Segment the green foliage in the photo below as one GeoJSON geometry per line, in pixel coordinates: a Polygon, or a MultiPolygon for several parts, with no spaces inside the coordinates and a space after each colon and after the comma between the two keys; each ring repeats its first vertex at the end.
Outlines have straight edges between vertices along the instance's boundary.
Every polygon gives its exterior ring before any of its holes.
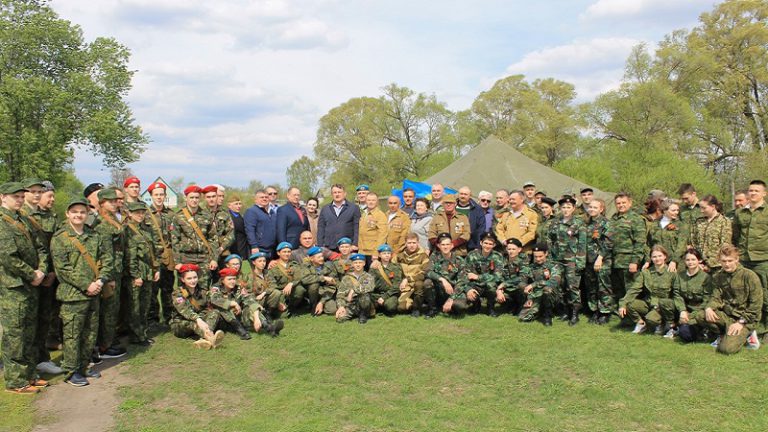
{"type": "Polygon", "coordinates": [[[306,156],[302,156],[291,164],[286,171],[287,185],[298,187],[301,191],[304,197],[315,196],[318,191],[318,187],[322,179],[323,172],[316,160],[306,156]]]}
{"type": "Polygon", "coordinates": [[[102,157],[107,166],[119,166],[137,160],[149,139],[134,122],[131,111],[123,99],[129,90],[133,72],[128,69],[129,51],[111,38],[98,38],[89,44],[85,42],[79,27],[59,18],[55,12],[43,2],[24,0],[0,0],[0,179],[4,180],[35,176],[60,182],[64,167],[72,162],[75,147],[85,148],[102,157]]]}

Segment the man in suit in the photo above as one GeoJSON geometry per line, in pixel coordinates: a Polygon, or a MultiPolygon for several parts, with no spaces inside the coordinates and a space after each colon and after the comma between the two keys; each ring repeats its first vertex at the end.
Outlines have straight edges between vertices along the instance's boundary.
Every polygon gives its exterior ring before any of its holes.
{"type": "Polygon", "coordinates": [[[249,245],[251,249],[251,253],[262,252],[267,254],[268,260],[274,256],[274,249],[276,245],[276,216],[273,217],[269,212],[269,197],[265,190],[257,190],[255,196],[255,204],[246,211],[244,218],[245,229],[249,245]]]}
{"type": "Polygon", "coordinates": [[[340,238],[347,237],[352,240],[353,245],[353,249],[357,250],[360,214],[360,210],[358,206],[346,200],[346,192],[344,186],[340,184],[335,184],[331,187],[333,202],[323,207],[320,213],[318,223],[318,237],[317,241],[318,245],[337,251],[338,247],[337,243],[340,238]]]}
{"type": "Polygon", "coordinates": [[[242,257],[250,256],[250,249],[246,232],[244,219],[241,214],[242,208],[242,201],[239,195],[233,194],[227,200],[227,205],[234,227],[234,241],[229,251],[242,257]]]}
{"type": "Polygon", "coordinates": [[[277,209],[277,243],[287,242],[291,244],[294,249],[299,243],[299,237],[302,232],[309,229],[308,217],[306,211],[300,204],[300,190],[296,187],[290,187],[287,192],[286,197],[288,202],[277,209]]]}

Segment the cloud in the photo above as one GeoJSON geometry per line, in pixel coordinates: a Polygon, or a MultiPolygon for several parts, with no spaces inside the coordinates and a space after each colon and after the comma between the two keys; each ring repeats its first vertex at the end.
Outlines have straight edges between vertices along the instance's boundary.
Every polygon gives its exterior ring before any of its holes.
{"type": "Polygon", "coordinates": [[[713,0],[646,0],[598,0],[586,9],[579,17],[580,21],[593,24],[597,22],[610,22],[614,25],[632,23],[638,25],[657,26],[662,25],[666,26],[672,23],[679,25],[688,21],[695,21],[699,14],[717,2],[713,0]]]}
{"type": "Polygon", "coordinates": [[[575,41],[567,44],[534,51],[527,54],[520,60],[507,67],[506,71],[510,74],[523,74],[530,78],[541,78],[552,77],[569,82],[575,85],[580,100],[586,100],[591,99],[601,93],[618,87],[623,74],[625,62],[632,48],[642,42],[638,39],[618,37],[610,37],[575,41]]]}

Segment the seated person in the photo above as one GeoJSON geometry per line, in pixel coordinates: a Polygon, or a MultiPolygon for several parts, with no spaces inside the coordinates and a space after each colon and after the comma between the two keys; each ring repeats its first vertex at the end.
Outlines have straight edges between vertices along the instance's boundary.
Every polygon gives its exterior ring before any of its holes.
{"type": "Polygon", "coordinates": [[[530,265],[530,259],[528,255],[522,252],[522,244],[517,238],[511,238],[506,241],[506,249],[507,255],[500,273],[500,282],[496,289],[496,301],[498,304],[507,305],[513,314],[518,314],[525,300],[523,293],[520,288],[523,267],[530,265]]]}
{"type": "Polygon", "coordinates": [[[427,252],[420,248],[418,237],[415,233],[407,233],[406,238],[405,249],[396,258],[396,262],[401,266],[404,276],[405,284],[401,286],[401,292],[398,301],[398,310],[402,312],[406,312],[410,310],[412,317],[419,317],[421,308],[424,301],[426,270],[429,265],[429,257],[427,252]]]}
{"type": "Polygon", "coordinates": [[[382,311],[388,316],[393,316],[397,313],[399,296],[401,291],[408,288],[408,283],[404,276],[403,271],[399,264],[392,262],[393,252],[392,248],[388,244],[378,246],[377,250],[379,257],[379,265],[371,268],[369,272],[373,275],[375,282],[375,290],[372,296],[376,308],[382,311]]]}
{"type": "Polygon", "coordinates": [[[504,260],[500,253],[495,251],[496,241],[492,233],[485,233],[480,240],[480,248],[470,252],[465,259],[463,271],[462,282],[466,286],[462,289],[467,293],[467,299],[476,311],[481,308],[481,299],[485,297],[487,304],[487,314],[492,317],[498,316],[495,310],[496,290],[501,281],[501,272],[504,266],[504,260]]]}
{"type": "Polygon", "coordinates": [[[453,241],[449,233],[441,233],[436,240],[437,250],[431,255],[425,282],[425,296],[428,308],[427,317],[434,316],[436,304],[440,304],[444,314],[453,312],[460,313],[464,312],[467,308],[466,296],[463,292],[459,293],[459,283],[464,263],[463,258],[453,253],[453,241]]]}
{"type": "Polygon", "coordinates": [[[346,237],[343,237],[337,241],[337,245],[339,253],[337,258],[327,264],[331,267],[332,271],[331,275],[336,281],[340,281],[351,269],[351,264],[350,255],[352,252],[352,240],[346,237]]]}
{"type": "Polygon", "coordinates": [[[200,267],[195,264],[182,264],[179,269],[179,285],[174,291],[172,296],[174,300],[174,309],[169,323],[173,334],[177,337],[184,338],[195,336],[200,337],[194,344],[197,348],[209,349],[218,347],[225,335],[221,330],[215,331],[221,315],[209,308],[208,293],[198,287],[200,267]]]}
{"type": "MultiPolygon", "coordinates": [[[[702,315],[711,294],[711,277],[701,268],[706,264],[700,252],[695,249],[688,249],[683,258],[684,267],[678,274],[673,288],[682,299],[685,307],[679,310],[678,329],[680,339],[685,342],[692,342],[701,337],[705,339],[703,328],[694,317],[702,315]]],[[[673,337],[674,333],[665,335],[665,337],[673,337]]]]}
{"type": "Polygon", "coordinates": [[[247,340],[251,339],[250,334],[238,317],[242,311],[240,304],[236,300],[236,296],[238,291],[237,282],[237,271],[233,268],[229,268],[225,267],[218,272],[219,276],[219,281],[211,287],[209,295],[210,297],[210,303],[213,307],[213,310],[218,312],[225,323],[239,335],[242,340],[247,340]]]}
{"type": "Polygon", "coordinates": [[[281,242],[277,248],[278,259],[273,261],[274,266],[270,265],[270,268],[267,273],[267,278],[271,287],[282,292],[283,298],[287,306],[286,317],[290,317],[292,313],[296,313],[299,306],[303,300],[306,294],[306,288],[299,283],[299,265],[291,260],[292,246],[289,242],[281,242]]]}
{"type": "Polygon", "coordinates": [[[374,290],[375,283],[373,277],[368,273],[364,271],[366,256],[362,254],[353,254],[350,258],[352,265],[351,271],[343,277],[339,285],[336,295],[336,301],[338,308],[335,314],[337,323],[347,321],[357,316],[360,324],[366,323],[373,307],[371,299],[371,294],[374,290]]]}
{"type": "MultiPolygon", "coordinates": [[[[300,234],[298,247],[292,251],[291,260],[301,264],[308,258],[308,252],[311,248],[316,246],[316,241],[314,236],[311,231],[305,231],[300,234]]],[[[329,261],[338,258],[339,254],[324,247],[320,247],[323,256],[326,261],[329,261]]]]}
{"type": "Polygon", "coordinates": [[[519,316],[520,322],[531,322],[540,318],[545,326],[551,326],[553,312],[561,297],[560,286],[562,279],[562,267],[558,264],[548,260],[548,247],[546,243],[538,243],[533,248],[533,262],[528,266],[522,268],[521,287],[526,299],[519,316]]]}
{"type": "Polygon", "coordinates": [[[265,273],[267,262],[267,254],[263,252],[257,252],[250,255],[249,259],[251,263],[252,271],[244,279],[240,285],[241,295],[246,295],[243,291],[252,294],[266,312],[272,317],[278,316],[288,309],[284,302],[282,292],[270,285],[265,273]]]}
{"type": "Polygon", "coordinates": [[[335,293],[337,282],[333,277],[334,271],[331,266],[326,266],[324,255],[320,247],[314,246],[307,251],[307,256],[299,267],[300,273],[298,282],[301,286],[306,287],[311,311],[313,316],[317,316],[323,313],[325,301],[321,302],[321,297],[328,297],[328,292],[335,293]]]}

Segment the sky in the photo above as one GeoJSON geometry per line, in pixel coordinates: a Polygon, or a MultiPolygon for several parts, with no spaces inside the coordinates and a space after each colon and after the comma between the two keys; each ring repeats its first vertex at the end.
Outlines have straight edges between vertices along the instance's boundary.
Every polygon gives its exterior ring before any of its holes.
{"type": "MultiPolygon", "coordinates": [[[[395,0],[52,0],[51,5],[63,17],[82,27],[86,42],[98,37],[113,37],[131,50],[130,68],[135,71],[133,87],[127,97],[137,122],[152,140],[138,162],[128,165],[146,186],[159,175],[168,180],[181,177],[187,182],[245,187],[252,180],[285,184],[285,169],[301,155],[311,155],[318,121],[326,112],[354,97],[381,95],[382,86],[392,83],[435,96],[455,111],[467,109],[479,93],[490,88],[496,80],[512,74],[523,74],[529,79],[552,77],[575,84],[580,103],[619,86],[624,63],[632,47],[644,41],[651,48],[672,30],[695,27],[700,14],[711,10],[716,0],[443,0],[439,1],[395,0]]],[[[98,157],[78,149],[74,164],[76,175],[85,183],[109,180],[109,171],[98,157]]]]}

